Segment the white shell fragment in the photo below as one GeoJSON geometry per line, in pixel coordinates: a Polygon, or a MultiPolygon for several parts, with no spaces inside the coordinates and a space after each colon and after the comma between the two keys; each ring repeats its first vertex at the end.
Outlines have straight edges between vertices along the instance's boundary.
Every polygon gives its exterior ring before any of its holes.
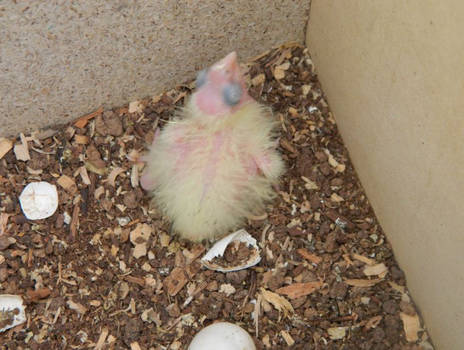
{"type": "Polygon", "coordinates": [[[256,348],[252,338],[247,332],[240,327],[234,324],[226,322],[218,322],[206,327],[196,334],[189,346],[188,350],[256,350],[256,348]]]}
{"type": "Polygon", "coordinates": [[[46,182],[34,182],[27,185],[22,192],[19,199],[23,213],[30,220],[38,220],[47,218],[54,214],[58,206],[58,195],[56,186],[46,182]]]}
{"type": "Polygon", "coordinates": [[[4,294],[6,295],[0,295],[0,328],[0,333],[5,331],[16,326],[25,322],[26,318],[25,311],[22,298],[20,296],[12,295],[4,294]]]}
{"type": "Polygon", "coordinates": [[[209,269],[221,272],[230,272],[245,269],[255,265],[261,261],[260,250],[255,239],[245,230],[241,229],[225,237],[214,244],[201,260],[202,264],[209,269]],[[242,242],[247,244],[253,251],[248,261],[237,265],[224,267],[210,261],[212,261],[215,257],[222,257],[227,247],[234,242],[242,242]]]}

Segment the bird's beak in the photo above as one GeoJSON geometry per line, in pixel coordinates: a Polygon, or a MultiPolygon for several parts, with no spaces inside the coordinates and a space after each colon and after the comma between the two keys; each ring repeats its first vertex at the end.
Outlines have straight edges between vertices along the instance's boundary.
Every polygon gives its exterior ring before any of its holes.
{"type": "Polygon", "coordinates": [[[239,65],[238,64],[237,55],[235,51],[234,51],[230,53],[223,59],[224,65],[225,67],[230,69],[233,70],[237,69],[239,65]]]}
{"type": "Polygon", "coordinates": [[[225,57],[216,65],[215,66],[216,69],[231,72],[234,76],[238,71],[239,73],[239,66],[237,58],[237,55],[235,51],[234,51],[230,53],[225,57]]]}

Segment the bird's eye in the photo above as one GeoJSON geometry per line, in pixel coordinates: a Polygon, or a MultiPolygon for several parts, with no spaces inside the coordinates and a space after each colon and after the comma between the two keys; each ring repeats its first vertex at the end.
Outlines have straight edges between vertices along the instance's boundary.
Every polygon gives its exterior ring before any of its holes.
{"type": "Polygon", "coordinates": [[[226,85],[223,90],[223,98],[225,103],[230,106],[234,106],[238,104],[241,98],[242,94],[242,88],[239,84],[235,83],[231,83],[231,84],[226,85]]]}
{"type": "Polygon", "coordinates": [[[207,80],[207,75],[208,71],[207,69],[203,69],[197,74],[196,81],[196,88],[198,88],[205,84],[207,80]]]}

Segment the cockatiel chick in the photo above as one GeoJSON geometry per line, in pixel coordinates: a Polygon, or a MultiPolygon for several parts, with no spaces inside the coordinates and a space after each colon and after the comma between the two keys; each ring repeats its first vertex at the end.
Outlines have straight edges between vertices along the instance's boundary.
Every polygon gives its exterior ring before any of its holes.
{"type": "Polygon", "coordinates": [[[197,76],[196,89],[179,115],[165,126],[161,132],[157,132],[146,159],[146,168],[141,179],[141,187],[152,191],[155,202],[172,221],[174,230],[189,240],[198,241],[223,235],[240,224],[250,214],[262,214],[265,202],[274,196],[273,186],[283,172],[284,164],[276,148],[275,133],[276,121],[272,117],[270,111],[253,100],[248,93],[239,66],[236,53],[234,51],[209,68],[202,71],[197,76]]]}

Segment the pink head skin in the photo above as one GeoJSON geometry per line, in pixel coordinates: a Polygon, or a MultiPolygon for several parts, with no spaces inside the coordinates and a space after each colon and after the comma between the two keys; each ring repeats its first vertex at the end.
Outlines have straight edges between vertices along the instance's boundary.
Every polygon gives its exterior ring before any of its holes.
{"type": "Polygon", "coordinates": [[[200,72],[197,78],[197,89],[192,96],[194,105],[204,114],[217,116],[226,115],[234,112],[244,104],[252,99],[248,94],[245,82],[241,73],[237,58],[237,54],[233,52],[214,64],[209,68],[200,72]]]}

